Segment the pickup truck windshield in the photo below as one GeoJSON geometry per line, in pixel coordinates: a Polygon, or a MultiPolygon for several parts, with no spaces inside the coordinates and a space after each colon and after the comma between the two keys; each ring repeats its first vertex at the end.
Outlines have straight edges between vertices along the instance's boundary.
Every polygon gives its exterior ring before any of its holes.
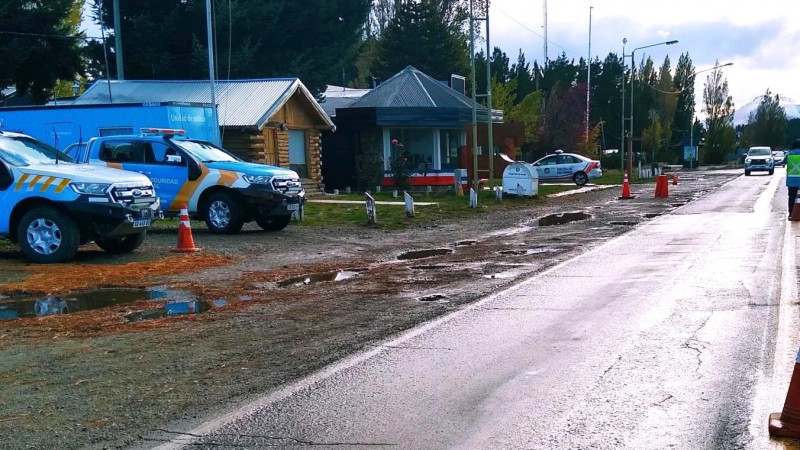
{"type": "Polygon", "coordinates": [[[0,157],[6,162],[17,167],[43,163],[54,163],[58,154],[58,162],[75,163],[74,159],[50,146],[27,137],[17,136],[0,136],[0,157]]]}
{"type": "Polygon", "coordinates": [[[748,153],[750,157],[751,156],[764,156],[771,155],[771,151],[768,149],[750,149],[748,153]]]}
{"type": "Polygon", "coordinates": [[[173,140],[172,142],[180,147],[202,162],[235,162],[240,160],[221,149],[207,142],[195,141],[173,140]]]}

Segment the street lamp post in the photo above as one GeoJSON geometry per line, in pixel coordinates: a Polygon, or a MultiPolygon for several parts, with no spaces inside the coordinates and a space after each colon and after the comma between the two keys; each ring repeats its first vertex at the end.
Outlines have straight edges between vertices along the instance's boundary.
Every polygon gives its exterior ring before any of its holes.
{"type": "MultiPolygon", "coordinates": [[[[694,128],[695,114],[695,109],[694,100],[693,98],[692,107],[692,112],[690,126],[690,148],[694,149],[693,132],[694,128]]],[[[718,69],[722,67],[732,66],[734,62],[730,62],[722,65],[716,65],[710,68],[695,72],[694,74],[695,78],[697,74],[708,71],[718,69]]],[[[696,165],[699,169],[699,151],[695,150],[695,155],[696,165]]],[[[690,168],[692,168],[691,163],[691,158],[690,161],[690,168]]]]}
{"type": "MultiPolygon", "coordinates": [[[[633,84],[635,76],[635,51],[637,50],[663,45],[672,45],[678,43],[678,40],[672,40],[635,48],[634,48],[630,54],[631,58],[631,65],[630,88],[630,114],[629,119],[631,138],[632,140],[634,137],[634,128],[633,121],[634,117],[633,102],[634,95],[633,88],[633,84]]],[[[653,151],[653,164],[655,161],[655,148],[653,151]]]]}

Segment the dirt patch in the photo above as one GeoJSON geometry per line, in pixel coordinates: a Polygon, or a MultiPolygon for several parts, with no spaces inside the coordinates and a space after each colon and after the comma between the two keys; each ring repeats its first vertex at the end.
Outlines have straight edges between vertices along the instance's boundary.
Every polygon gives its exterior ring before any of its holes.
{"type": "MultiPolygon", "coordinates": [[[[0,321],[0,429],[4,448],[118,448],[134,445],[152,447],[169,434],[157,430],[184,430],[209,417],[310,373],[420,323],[450,312],[633,229],[625,226],[605,226],[611,221],[647,222],[647,214],[667,214],[672,207],[661,199],[651,199],[653,186],[633,186],[639,198],[635,204],[616,201],[617,188],[560,197],[535,206],[524,206],[458,220],[421,223],[402,231],[386,231],[362,225],[316,228],[293,224],[280,233],[266,233],[249,226],[238,236],[214,236],[201,228],[193,229],[195,244],[205,250],[201,254],[175,255],[168,252],[175,243],[176,230],[158,230],[150,234],[140,250],[131,255],[107,255],[92,247],[81,249],[76,263],[50,266],[26,265],[15,246],[0,246],[0,274],[2,302],[24,293],[55,295],[105,287],[163,288],[188,292],[196,299],[212,305],[208,311],[196,314],[129,321],[131,314],[163,307],[165,301],[154,299],[66,315],[0,321]],[[591,218],[556,226],[538,227],[537,218],[569,211],[591,211],[591,218]],[[398,259],[399,255],[435,249],[448,249],[422,259],[398,259]],[[340,279],[312,275],[345,272],[357,272],[357,276],[340,279]]],[[[709,192],[739,172],[713,174],[683,183],[670,191],[671,201],[695,198],[697,191],[709,192]]]]}

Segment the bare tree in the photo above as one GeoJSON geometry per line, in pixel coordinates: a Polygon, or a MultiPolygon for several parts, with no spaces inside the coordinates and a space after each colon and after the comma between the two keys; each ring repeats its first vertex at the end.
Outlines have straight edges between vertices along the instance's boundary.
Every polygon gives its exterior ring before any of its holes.
{"type": "MultiPolygon", "coordinates": [[[[707,77],[703,95],[705,104],[706,122],[707,131],[703,153],[703,160],[708,163],[720,163],[724,161],[725,154],[735,151],[735,133],[733,125],[734,104],[729,93],[727,80],[723,78],[722,68],[716,67],[707,77]]],[[[718,60],[714,66],[719,66],[718,60]]]]}

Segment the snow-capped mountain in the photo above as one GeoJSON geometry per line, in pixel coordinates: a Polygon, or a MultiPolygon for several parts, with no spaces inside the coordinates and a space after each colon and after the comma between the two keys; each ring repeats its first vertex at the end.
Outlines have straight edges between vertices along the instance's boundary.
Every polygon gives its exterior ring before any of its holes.
{"type": "MultiPolygon", "coordinates": [[[[744,106],[736,108],[733,120],[733,125],[744,125],[748,123],[750,114],[756,111],[764,96],[758,96],[744,106]]],[[[786,113],[787,119],[792,120],[790,119],[800,118],[800,105],[795,100],[782,96],[780,98],[780,104],[784,109],[786,113]]]]}

